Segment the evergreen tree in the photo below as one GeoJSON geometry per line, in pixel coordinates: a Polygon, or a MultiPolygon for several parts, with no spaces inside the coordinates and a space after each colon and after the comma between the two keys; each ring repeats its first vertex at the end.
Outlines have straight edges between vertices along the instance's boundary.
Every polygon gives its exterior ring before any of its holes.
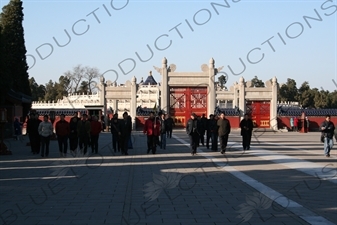
{"type": "Polygon", "coordinates": [[[32,95],[32,101],[43,101],[46,92],[45,87],[44,85],[38,85],[35,80],[34,77],[31,77],[29,80],[30,87],[32,95]]]}
{"type": "Polygon", "coordinates": [[[45,101],[51,101],[49,102],[56,101],[58,93],[57,92],[57,87],[56,89],[57,84],[56,82],[54,83],[51,79],[45,86],[45,90],[46,90],[44,98],[45,101]]]}
{"type": "Polygon", "coordinates": [[[9,76],[7,64],[8,58],[6,57],[4,48],[5,46],[5,41],[6,41],[3,36],[3,31],[1,23],[0,24],[0,81],[1,79],[0,86],[0,105],[1,105],[5,104],[5,100],[7,93],[12,85],[12,81],[11,76],[9,76]]]}
{"type": "Polygon", "coordinates": [[[257,78],[259,77],[255,76],[251,81],[251,87],[265,87],[265,85],[263,81],[257,78]]]}
{"type": "Polygon", "coordinates": [[[12,78],[12,83],[11,88],[15,91],[21,92],[31,97],[31,92],[28,79],[29,77],[27,70],[28,70],[28,66],[26,60],[26,50],[24,36],[24,30],[22,25],[24,14],[23,16],[23,12],[22,1],[18,0],[11,0],[8,5],[3,7],[3,11],[0,16],[0,23],[2,27],[2,37],[6,40],[3,42],[4,46],[4,55],[0,59],[6,58],[7,60],[6,65],[7,69],[7,73],[6,78],[12,78]]]}
{"type": "Polygon", "coordinates": [[[222,89],[224,89],[225,85],[227,82],[227,77],[223,75],[222,74],[219,78],[218,76],[218,81],[221,88],[222,89]]]}

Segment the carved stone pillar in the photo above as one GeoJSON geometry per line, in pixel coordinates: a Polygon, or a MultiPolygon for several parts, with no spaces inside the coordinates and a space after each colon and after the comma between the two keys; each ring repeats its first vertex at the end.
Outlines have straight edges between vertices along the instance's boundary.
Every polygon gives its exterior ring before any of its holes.
{"type": "Polygon", "coordinates": [[[233,98],[233,108],[238,107],[237,98],[238,100],[238,94],[237,81],[233,86],[234,93],[233,98]]]}
{"type": "Polygon", "coordinates": [[[215,109],[216,104],[216,100],[215,83],[215,77],[216,73],[215,68],[215,62],[213,58],[212,57],[209,61],[209,69],[208,90],[208,95],[207,100],[208,104],[207,109],[207,115],[213,114],[215,109]]]}
{"type": "Polygon", "coordinates": [[[277,117],[277,98],[278,86],[277,79],[275,76],[272,80],[272,99],[270,105],[270,128],[274,130],[278,130],[277,117]]]}
{"type": "Polygon", "coordinates": [[[131,93],[130,110],[130,115],[132,119],[132,129],[135,130],[136,128],[136,118],[137,100],[137,89],[136,78],[134,77],[132,77],[131,84],[131,93]]]}
{"type": "MultiPolygon", "coordinates": [[[[107,119],[108,121],[107,114],[107,108],[106,93],[106,89],[105,78],[102,76],[101,75],[99,89],[100,89],[99,94],[100,104],[103,105],[103,109],[104,119],[105,124],[107,124],[107,119]]],[[[102,112],[101,114],[101,111],[98,120],[101,121],[102,112]]]]}
{"type": "Polygon", "coordinates": [[[169,113],[168,98],[168,76],[167,63],[167,59],[164,57],[162,61],[162,65],[161,72],[162,76],[161,91],[161,102],[160,107],[166,112],[164,113],[169,113]]]}
{"type": "Polygon", "coordinates": [[[245,94],[245,85],[244,81],[245,82],[243,77],[241,77],[239,81],[239,107],[241,114],[241,118],[242,120],[246,111],[246,107],[245,94]]]}

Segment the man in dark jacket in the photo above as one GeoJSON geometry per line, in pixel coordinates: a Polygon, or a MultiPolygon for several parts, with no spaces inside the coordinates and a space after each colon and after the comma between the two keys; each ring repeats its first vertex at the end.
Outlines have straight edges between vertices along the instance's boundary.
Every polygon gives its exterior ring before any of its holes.
{"type": "Polygon", "coordinates": [[[120,152],[121,148],[120,141],[121,134],[120,129],[120,122],[118,118],[118,114],[114,114],[112,119],[111,120],[110,125],[111,125],[112,143],[113,149],[116,154],[116,151],[120,152]]]}
{"type": "Polygon", "coordinates": [[[168,114],[167,113],[166,124],[167,125],[166,128],[167,138],[172,138],[172,132],[173,128],[175,125],[173,118],[168,114]]]}
{"type": "Polygon", "coordinates": [[[65,119],[65,115],[63,114],[60,115],[60,120],[56,123],[55,128],[56,133],[59,147],[60,157],[66,157],[68,144],[68,139],[70,132],[70,124],[65,119]]]}
{"type": "Polygon", "coordinates": [[[250,119],[248,114],[245,114],[244,118],[240,123],[241,132],[242,140],[243,149],[245,150],[249,150],[250,148],[251,139],[253,127],[253,123],[251,119],[250,119]]]}
{"type": "Polygon", "coordinates": [[[81,152],[81,154],[86,155],[90,137],[91,124],[90,123],[88,120],[88,118],[87,114],[83,114],[82,116],[82,120],[78,122],[77,127],[77,131],[79,139],[79,145],[81,152]]]}
{"type": "Polygon", "coordinates": [[[188,121],[186,127],[186,131],[189,136],[190,140],[191,154],[194,155],[196,154],[197,146],[199,142],[199,138],[200,126],[202,124],[198,123],[197,115],[194,113],[192,113],[191,117],[188,121]]]}
{"type": "Polygon", "coordinates": [[[36,114],[32,113],[31,115],[30,113],[30,118],[27,122],[27,132],[29,137],[31,148],[32,153],[35,154],[39,154],[40,150],[40,136],[38,130],[39,125],[42,121],[37,118],[39,118],[38,114],[36,114]]]}
{"type": "Polygon", "coordinates": [[[69,144],[71,152],[71,153],[74,157],[76,155],[76,151],[78,146],[78,138],[77,127],[79,118],[76,116],[75,116],[71,118],[70,123],[70,129],[69,140],[69,144]]]}
{"type": "Polygon", "coordinates": [[[333,139],[335,127],[333,123],[330,120],[331,116],[330,115],[326,115],[326,120],[321,124],[320,129],[322,132],[322,136],[324,139],[324,153],[326,157],[330,157],[330,150],[332,149],[333,145],[333,139]]]}
{"type": "Polygon", "coordinates": [[[123,113],[123,118],[120,123],[121,141],[121,146],[122,154],[127,155],[128,155],[128,143],[129,139],[131,136],[132,126],[131,121],[128,117],[128,113],[126,112],[123,113]]]}
{"type": "Polygon", "coordinates": [[[209,126],[211,138],[211,150],[213,151],[217,151],[218,149],[218,131],[217,120],[218,120],[216,115],[212,115],[210,120],[209,122],[209,126]]]}
{"type": "Polygon", "coordinates": [[[206,146],[208,150],[209,148],[209,144],[211,139],[211,144],[212,142],[211,131],[210,127],[211,129],[211,121],[213,118],[213,114],[210,114],[209,119],[207,119],[206,128],[206,146]]]}
{"type": "Polygon", "coordinates": [[[204,113],[200,119],[201,124],[200,127],[200,141],[203,146],[204,146],[205,142],[204,140],[204,136],[206,132],[207,128],[207,119],[204,113]]]}
{"type": "Polygon", "coordinates": [[[163,113],[162,114],[161,112],[159,121],[160,123],[160,148],[164,150],[166,149],[166,132],[167,122],[165,117],[167,116],[163,113]]]}
{"type": "Polygon", "coordinates": [[[218,128],[218,134],[220,142],[221,152],[221,154],[224,154],[226,151],[226,149],[228,141],[228,137],[230,133],[231,129],[230,123],[228,119],[225,118],[225,114],[223,113],[220,114],[220,118],[217,122],[218,128]]]}

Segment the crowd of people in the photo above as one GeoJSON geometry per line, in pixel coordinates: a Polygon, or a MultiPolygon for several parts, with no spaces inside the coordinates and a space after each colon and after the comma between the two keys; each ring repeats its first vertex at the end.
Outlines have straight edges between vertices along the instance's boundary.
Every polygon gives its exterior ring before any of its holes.
{"type": "MultiPolygon", "coordinates": [[[[59,149],[60,157],[66,157],[68,150],[68,145],[71,154],[75,156],[79,153],[83,155],[87,154],[88,147],[91,147],[93,154],[98,154],[98,143],[99,135],[102,129],[102,123],[98,121],[97,115],[89,118],[87,114],[83,114],[82,118],[78,118],[77,115],[71,118],[70,122],[65,120],[65,115],[61,113],[60,119],[55,125],[55,133],[59,149]]],[[[54,129],[48,115],[44,115],[43,121],[39,120],[39,114],[31,113],[27,122],[27,134],[29,138],[32,154],[41,154],[41,157],[49,157],[49,147],[51,138],[54,136],[54,129]]]]}
{"type": "MultiPolygon", "coordinates": [[[[198,117],[195,113],[192,113],[190,118],[187,123],[186,127],[186,131],[189,136],[191,153],[191,154],[195,156],[197,148],[200,144],[205,145],[204,140],[206,133],[206,146],[208,150],[211,146],[211,151],[218,151],[218,142],[219,140],[221,154],[225,154],[227,149],[228,139],[231,129],[230,121],[226,118],[224,113],[220,113],[220,116],[215,115],[211,114],[208,120],[203,113],[202,117],[198,117]]],[[[248,114],[245,114],[245,118],[240,122],[243,150],[249,150],[250,148],[251,139],[253,128],[253,123],[248,114]]]]}
{"type": "MultiPolygon", "coordinates": [[[[103,128],[103,124],[99,122],[97,116],[87,117],[89,116],[83,113],[82,118],[75,116],[71,118],[70,122],[65,121],[65,115],[61,114],[60,119],[55,125],[55,132],[61,157],[65,157],[69,146],[70,152],[73,156],[79,153],[83,155],[87,154],[89,146],[92,150],[92,154],[98,154],[98,144],[99,136],[103,128]]],[[[192,113],[186,125],[186,131],[190,141],[190,150],[192,155],[196,154],[198,145],[205,146],[213,151],[218,151],[218,141],[221,154],[225,154],[227,149],[228,139],[231,129],[230,121],[226,118],[224,113],[220,113],[220,116],[211,114],[207,119],[204,113],[201,117],[192,113]]],[[[170,115],[159,112],[157,116],[153,111],[145,122],[143,132],[147,137],[147,153],[156,154],[157,146],[166,151],[166,142],[167,138],[172,138],[172,131],[175,124],[173,119],[170,115]]],[[[43,116],[43,122],[39,118],[37,114],[32,113],[27,123],[27,132],[30,142],[31,150],[33,154],[37,154],[41,153],[41,157],[48,157],[50,140],[54,134],[53,127],[48,115],[43,116]]],[[[118,118],[118,114],[114,114],[109,123],[112,136],[112,146],[114,153],[119,152],[124,155],[128,155],[128,149],[132,148],[131,136],[132,128],[132,121],[127,112],[124,112],[122,120],[118,118]]],[[[334,136],[337,142],[337,131],[334,124],[330,120],[331,116],[327,115],[325,121],[320,125],[321,136],[321,140],[324,144],[324,152],[325,156],[330,157],[330,152],[333,146],[333,142],[334,136]]],[[[250,150],[251,140],[254,125],[252,119],[246,113],[240,123],[243,150],[250,150]]],[[[17,120],[14,122],[15,132],[19,129],[20,125],[17,120]]],[[[297,127],[295,122],[291,121],[291,125],[294,125],[294,131],[297,127]]]]}

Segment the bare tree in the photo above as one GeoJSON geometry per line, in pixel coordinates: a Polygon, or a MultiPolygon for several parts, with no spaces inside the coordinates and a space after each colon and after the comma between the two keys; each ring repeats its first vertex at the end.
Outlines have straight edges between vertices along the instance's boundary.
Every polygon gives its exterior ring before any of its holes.
{"type": "Polygon", "coordinates": [[[85,67],[85,72],[84,77],[87,83],[87,87],[89,95],[90,93],[91,95],[96,88],[97,81],[94,81],[100,77],[99,70],[96,68],[85,67]]]}
{"type": "Polygon", "coordinates": [[[76,92],[78,92],[82,79],[83,80],[85,73],[85,68],[84,68],[79,64],[73,68],[73,71],[68,71],[64,73],[64,76],[68,78],[70,81],[70,82],[69,86],[71,91],[75,93],[76,92]]]}

